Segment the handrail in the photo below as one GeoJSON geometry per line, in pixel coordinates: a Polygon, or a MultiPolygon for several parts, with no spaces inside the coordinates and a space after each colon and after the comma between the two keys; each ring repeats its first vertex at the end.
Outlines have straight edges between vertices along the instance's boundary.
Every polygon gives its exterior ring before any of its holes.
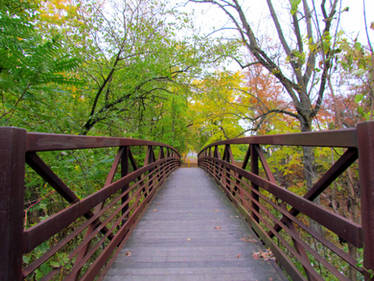
{"type": "Polygon", "coordinates": [[[171,146],[163,143],[138,139],[128,138],[114,137],[92,136],[69,135],[59,134],[43,133],[27,132],[26,151],[44,151],[67,150],[79,149],[100,148],[109,147],[132,146],[161,146],[170,149],[180,157],[179,152],[171,146]]]}
{"type": "Polygon", "coordinates": [[[336,130],[329,131],[313,132],[308,132],[284,134],[273,135],[253,136],[238,138],[227,140],[220,141],[210,144],[202,149],[199,153],[198,156],[210,147],[219,145],[232,144],[243,144],[274,145],[297,146],[304,146],[327,147],[357,147],[357,140],[356,129],[352,128],[336,130]]]}
{"type": "Polygon", "coordinates": [[[360,275],[367,280],[374,280],[374,213],[372,209],[374,205],[374,121],[359,123],[356,128],[330,131],[296,133],[279,135],[255,136],[226,140],[213,143],[203,148],[198,155],[198,165],[209,173],[223,189],[227,195],[247,218],[251,226],[263,241],[272,251],[278,262],[289,274],[293,280],[324,280],[325,272],[329,272],[339,280],[350,280],[352,277],[332,263],[328,256],[333,255],[343,264],[350,269],[350,274],[360,275]],[[278,146],[293,146],[332,147],[347,148],[342,156],[314,183],[313,187],[302,196],[296,194],[278,184],[261,145],[269,147],[278,146]],[[358,158],[358,163],[361,200],[361,224],[356,223],[313,201],[319,196],[345,171],[354,164],[358,158]],[[363,264],[340,246],[324,236],[323,231],[316,231],[314,224],[324,227],[331,237],[349,244],[356,249],[363,249],[363,264]],[[248,148],[242,163],[236,162],[233,157],[232,145],[247,144],[248,148]],[[324,249],[324,256],[318,248],[324,249]],[[313,240],[314,246],[309,245],[313,240]]]}
{"type": "Polygon", "coordinates": [[[162,143],[144,140],[124,138],[81,136],[27,132],[23,129],[11,127],[0,127],[0,238],[0,281],[34,280],[36,272],[45,280],[93,280],[98,277],[102,278],[130,234],[143,211],[158,189],[171,172],[180,166],[180,154],[172,147],[162,143]],[[38,152],[48,151],[104,148],[119,147],[118,151],[102,188],[81,200],[54,172],[51,167],[39,157],[38,152]],[[24,230],[24,183],[26,162],[47,183],[71,205],[31,227],[24,230]],[[43,265],[62,253],[69,258],[64,264],[54,264],[52,269],[46,273],[41,270],[43,265]],[[41,243],[48,243],[50,247],[47,251],[25,263],[22,260],[23,256],[33,252],[41,243]],[[146,147],[143,167],[139,167],[131,149],[131,147],[146,147]],[[118,167],[121,167],[120,178],[113,182],[118,167]],[[160,151],[156,158],[155,147],[160,151]]]}

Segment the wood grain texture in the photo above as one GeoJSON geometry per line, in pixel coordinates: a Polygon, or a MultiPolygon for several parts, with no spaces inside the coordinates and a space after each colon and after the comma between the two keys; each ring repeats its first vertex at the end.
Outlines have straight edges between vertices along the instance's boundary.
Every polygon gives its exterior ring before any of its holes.
{"type": "Polygon", "coordinates": [[[158,193],[132,234],[130,238],[104,279],[106,281],[120,281],[130,280],[135,281],[146,280],[159,281],[176,280],[180,281],[187,280],[199,281],[197,280],[264,281],[287,280],[274,262],[254,258],[253,254],[265,249],[227,198],[211,179],[200,168],[179,168],[167,181],[163,189],[158,193]]]}

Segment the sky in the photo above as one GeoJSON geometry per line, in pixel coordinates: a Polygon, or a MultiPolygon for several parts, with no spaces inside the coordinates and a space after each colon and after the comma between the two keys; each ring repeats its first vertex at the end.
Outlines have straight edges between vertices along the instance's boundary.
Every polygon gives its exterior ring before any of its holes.
{"type": "MultiPolygon", "coordinates": [[[[235,30],[219,29],[225,27],[233,27],[233,24],[226,14],[218,7],[209,3],[192,3],[187,0],[176,0],[181,6],[181,11],[187,12],[192,19],[194,24],[194,32],[198,31],[202,34],[208,34],[212,37],[217,37],[238,38],[238,32],[235,30]]],[[[248,20],[254,30],[255,34],[260,34],[263,38],[259,40],[267,45],[271,43],[273,46],[279,42],[278,37],[273,25],[273,22],[270,16],[266,0],[241,0],[242,6],[248,20]],[[278,38],[273,41],[272,38],[278,38]]],[[[345,36],[352,40],[357,38],[363,45],[367,45],[367,39],[365,29],[363,11],[363,0],[341,0],[340,4],[343,9],[348,7],[348,10],[342,13],[340,20],[340,28],[345,32],[345,36]]],[[[288,14],[289,4],[289,0],[274,0],[272,1],[281,22],[287,22],[284,29],[285,34],[292,32],[288,14]]],[[[371,23],[374,22],[374,0],[365,0],[366,14],[369,34],[372,44],[374,44],[374,30],[369,28],[371,23]]],[[[241,70],[240,66],[234,61],[227,61],[222,70],[224,69],[234,71],[241,70]]],[[[316,10],[320,12],[320,0],[316,0],[316,10]]],[[[243,48],[243,58],[248,58],[247,51],[243,48]]],[[[181,38],[185,35],[181,32],[181,38]]],[[[247,63],[243,60],[242,63],[247,63]]],[[[291,37],[294,38],[293,33],[291,37]]]]}
{"type": "MultiPolygon", "coordinates": [[[[198,29],[203,33],[208,33],[218,28],[225,26],[229,26],[230,22],[220,9],[210,4],[200,4],[190,3],[185,6],[187,11],[190,11],[196,27],[198,29]]],[[[342,0],[341,4],[343,8],[347,7],[350,9],[342,14],[340,23],[341,27],[351,38],[355,38],[358,36],[359,41],[363,43],[367,41],[364,27],[363,6],[362,0],[342,0]]],[[[265,0],[249,0],[245,1],[241,1],[246,3],[246,15],[256,28],[263,30],[268,30],[271,34],[271,18],[270,20],[267,6],[265,0]]],[[[374,0],[365,0],[367,21],[369,27],[371,22],[374,22],[374,0]]],[[[283,1],[284,4],[288,3],[288,0],[282,0],[280,1],[273,1],[274,6],[276,5],[281,6],[283,1]]],[[[369,30],[372,43],[374,40],[374,30],[369,30]]]]}

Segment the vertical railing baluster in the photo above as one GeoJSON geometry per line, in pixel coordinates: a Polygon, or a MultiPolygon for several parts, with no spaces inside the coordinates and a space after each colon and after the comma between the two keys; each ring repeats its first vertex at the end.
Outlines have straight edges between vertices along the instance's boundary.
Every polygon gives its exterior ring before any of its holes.
{"type": "Polygon", "coordinates": [[[23,129],[9,127],[0,129],[0,238],[0,280],[5,281],[16,281],[23,280],[22,273],[23,235],[24,219],[24,188],[25,160],[26,131],[23,129]]]}
{"type": "Polygon", "coordinates": [[[360,184],[361,206],[361,217],[363,233],[364,251],[364,267],[372,273],[371,276],[366,276],[364,280],[374,280],[373,273],[374,275],[374,214],[373,210],[374,202],[374,122],[364,122],[357,125],[357,134],[359,153],[359,168],[360,184]]]}

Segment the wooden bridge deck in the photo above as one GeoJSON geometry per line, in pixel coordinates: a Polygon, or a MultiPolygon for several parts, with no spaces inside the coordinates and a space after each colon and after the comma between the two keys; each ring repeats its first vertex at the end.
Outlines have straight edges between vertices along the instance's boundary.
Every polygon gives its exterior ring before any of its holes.
{"type": "Polygon", "coordinates": [[[248,281],[252,280],[264,281],[287,280],[274,262],[270,260],[266,261],[258,256],[264,248],[231,203],[210,177],[202,170],[198,168],[181,168],[172,174],[152,202],[142,218],[106,276],[104,281],[145,280],[159,281],[212,280],[248,281]]]}

